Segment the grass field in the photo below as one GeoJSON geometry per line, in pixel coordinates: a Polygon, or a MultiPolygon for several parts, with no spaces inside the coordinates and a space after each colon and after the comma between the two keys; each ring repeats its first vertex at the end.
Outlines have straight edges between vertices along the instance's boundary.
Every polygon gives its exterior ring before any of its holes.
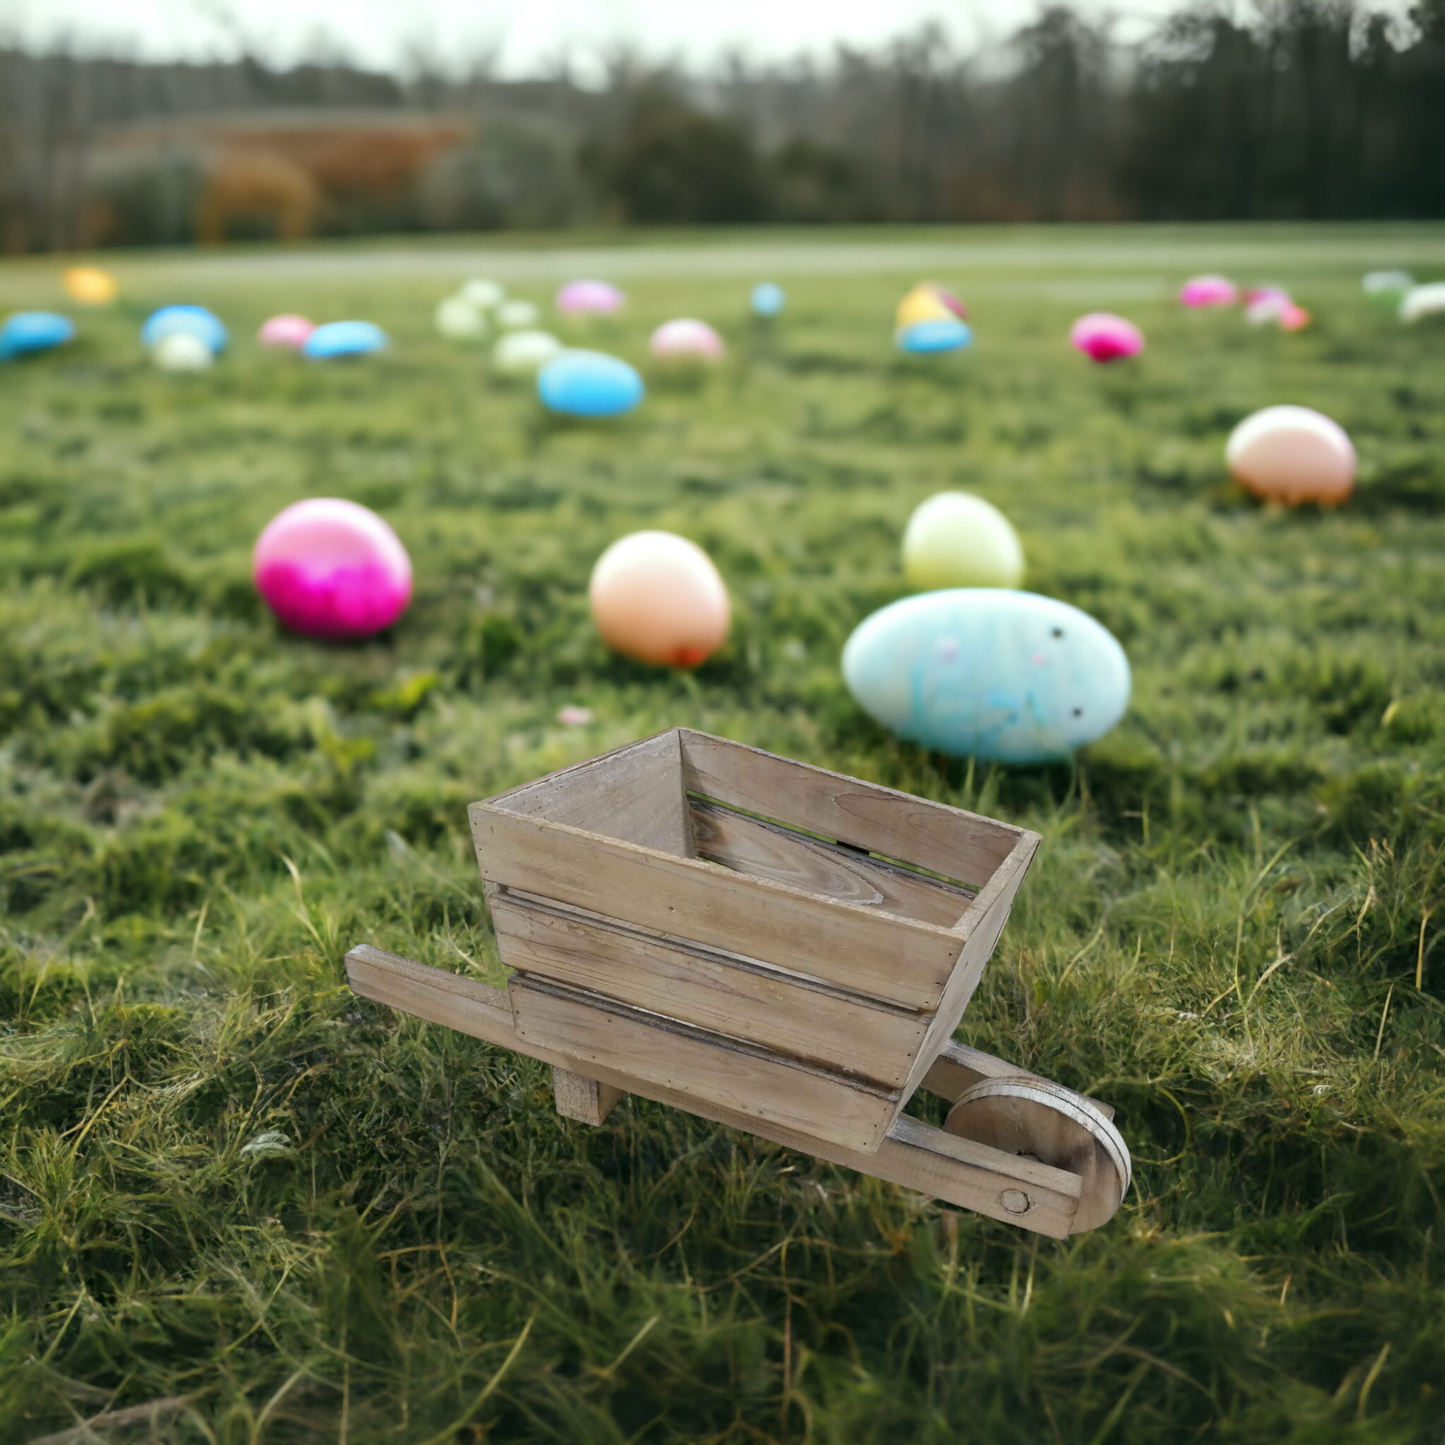
{"type": "MultiPolygon", "coordinates": [[[[747,243],[697,244],[694,268],[625,249],[630,311],[589,338],[640,363],[651,326],[676,313],[711,318],[732,343],[730,362],[700,383],[655,381],[644,408],[618,426],[559,426],[429,326],[449,268],[506,274],[540,302],[571,257],[533,264],[514,247],[426,266],[295,263],[285,256],[121,261],[127,297],[65,352],[0,371],[0,1440],[25,1442],[131,1406],[99,1439],[225,1442],[866,1442],[1441,1441],[1445,1414],[1445,771],[1445,331],[1402,328],[1359,296],[1361,270],[1394,263],[1445,276],[1439,230],[1009,233],[1016,243],[932,232],[933,274],[970,300],[978,340],[970,354],[924,365],[894,356],[889,319],[917,257],[830,267],[826,242],[776,258],[791,308],[771,338],[746,326],[747,243]],[[635,1099],[598,1131],[557,1121],[543,1066],[355,999],[341,955],[362,940],[496,980],[499,969],[465,825],[467,802],[674,723],[694,726],[1039,829],[1045,842],[960,1036],[1117,1106],[1137,1185],[1110,1226],[1059,1245],[635,1099]],[[1027,585],[1097,615],[1129,650],[1136,694],[1125,722],[1069,765],[1005,770],[925,754],[874,727],[843,690],[837,656],[853,625],[904,590],[896,544],[912,506],[946,485],[979,491],[1011,515],[1031,561],[1027,585]],[[317,646],[279,633],[252,594],[248,552],[268,517],[305,495],[349,496],[389,518],[417,564],[416,601],[392,634],[362,646],[317,646]],[[584,589],[592,560],[611,538],[646,525],[681,531],[710,549],[735,599],[732,642],[693,675],[660,674],[607,655],[590,629],[584,589]],[[1346,425],[1362,459],[1357,498],[1337,514],[1268,512],[1234,491],[1221,466],[1225,436],[1243,414],[1282,400],[1318,406],[1346,425]],[[264,315],[284,309],[379,320],[395,347],[372,364],[309,368],[249,342],[264,315]],[[1183,276],[1233,259],[1243,280],[1290,284],[1318,322],[1292,337],[1172,303],[1183,276]],[[238,340],[211,375],[162,376],[139,354],[138,320],[165,299],[212,303],[238,340]],[[1124,311],[1150,338],[1139,365],[1093,370],[1065,344],[1073,316],[1095,307],[1124,311]],[[565,703],[593,709],[590,727],[555,722],[565,703]]],[[[58,266],[0,267],[0,302],[55,305],[58,266]]]]}

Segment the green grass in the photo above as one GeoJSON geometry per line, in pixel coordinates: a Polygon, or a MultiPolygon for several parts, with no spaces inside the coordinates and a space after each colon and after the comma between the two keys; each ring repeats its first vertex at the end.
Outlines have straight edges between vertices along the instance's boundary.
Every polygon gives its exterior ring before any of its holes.
{"type": "MultiPolygon", "coordinates": [[[[442,281],[389,271],[318,278],[216,266],[175,295],[189,261],[126,261],[127,307],[91,316],[67,353],[0,369],[0,1439],[26,1442],[100,1413],[161,1402],[102,1438],[225,1442],[1012,1442],[1438,1441],[1445,1426],[1445,954],[1435,947],[1445,894],[1445,338],[1397,326],[1358,296],[1367,264],[1445,265],[1438,238],[1420,230],[1269,231],[1242,235],[1312,308],[1318,324],[1294,337],[1176,308],[1172,287],[1216,258],[1219,235],[1186,232],[1132,233],[1117,265],[1087,236],[1031,233],[1057,269],[999,260],[936,269],[971,301],[979,340],[966,357],[910,365],[889,349],[890,308],[914,274],[789,274],[790,312],[772,340],[749,333],[738,275],[630,276],[631,311],[594,339],[640,362],[650,326],[674,313],[709,316],[733,343],[730,363],[697,386],[657,383],[640,413],[614,427],[562,427],[429,329],[442,281]],[[494,979],[499,968],[466,831],[465,803],[674,723],[694,726],[1039,829],[1045,840],[961,1036],[1113,1104],[1136,1161],[1136,1188],[1110,1226],[1061,1245],[635,1099],[596,1132],[556,1119],[543,1066],[352,997],[341,955],[362,940],[494,979]],[[903,592],[896,545],[910,508],[942,486],[971,488],[1005,508],[1025,538],[1031,587],[1087,608],[1124,641],[1136,674],[1126,721],[1072,764],[1005,771],[896,744],[849,701],[837,655],[858,619],[903,592]],[[318,646],[278,633],[249,587],[250,544],[281,505],[318,493],[366,502],[396,526],[418,567],[416,601],[394,633],[363,646],[318,646]],[[711,550],[736,603],[731,644],[693,676],[660,674],[607,655],[589,628],[584,584],[605,543],[642,525],[680,530],[711,550]],[[1224,438],[1241,415],[1280,400],[1319,406],[1350,430],[1362,459],[1357,499],[1336,514],[1267,512],[1233,491],[1221,467],[1224,438]],[[261,318],[278,309],[371,316],[393,331],[394,351],[363,366],[308,368],[248,342],[261,318]],[[210,300],[239,340],[212,375],[167,378],[142,361],[134,326],[161,299],[210,300]],[[1140,365],[1096,371],[1066,348],[1072,317],[1099,304],[1131,315],[1150,338],[1140,365]],[[591,707],[591,727],[557,725],[563,703],[591,707]]],[[[7,303],[52,302],[51,267],[0,270],[7,303]]]]}

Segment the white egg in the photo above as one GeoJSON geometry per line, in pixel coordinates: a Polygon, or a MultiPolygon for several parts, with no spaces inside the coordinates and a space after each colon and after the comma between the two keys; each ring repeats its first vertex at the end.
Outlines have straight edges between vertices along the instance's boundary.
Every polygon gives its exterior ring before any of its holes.
{"type": "Polygon", "coordinates": [[[152,357],[156,365],[166,371],[191,372],[209,369],[214,364],[215,356],[209,345],[198,336],[184,332],[175,332],[163,337],[152,349],[152,357]]]}

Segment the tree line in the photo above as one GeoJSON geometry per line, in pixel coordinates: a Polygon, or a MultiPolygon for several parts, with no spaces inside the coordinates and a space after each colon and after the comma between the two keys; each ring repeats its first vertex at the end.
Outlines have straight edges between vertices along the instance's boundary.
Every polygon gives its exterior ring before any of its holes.
{"type": "Polygon", "coordinates": [[[462,78],[423,66],[404,78],[329,62],[276,70],[255,59],[195,66],[0,49],[0,246],[9,251],[192,240],[223,176],[230,176],[230,234],[266,234],[279,224],[268,211],[266,186],[310,187],[307,213],[322,232],[639,224],[1416,218],[1445,217],[1445,0],[1420,0],[1404,19],[1349,0],[1264,0],[1245,18],[1206,2],[1177,12],[1132,46],[1066,5],[1048,5],[990,58],[961,53],[933,26],[876,51],[840,48],[827,58],[762,66],[731,58],[704,75],[617,57],[600,83],[585,84],[567,71],[519,82],[481,68],[462,78]],[[426,117],[448,122],[425,133],[448,143],[418,141],[426,117]]]}

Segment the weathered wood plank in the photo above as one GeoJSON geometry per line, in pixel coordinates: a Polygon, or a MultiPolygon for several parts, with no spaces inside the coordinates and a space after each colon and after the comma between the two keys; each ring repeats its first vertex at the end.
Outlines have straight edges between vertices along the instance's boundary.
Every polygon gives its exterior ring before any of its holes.
{"type": "MultiPolygon", "coordinates": [[[[600,1065],[585,1067],[559,1051],[523,1043],[495,1004],[485,1004],[481,1015],[467,1007],[472,1000],[453,986],[457,976],[370,948],[358,948],[348,954],[348,971],[357,992],[443,1025],[471,1033],[575,1073],[586,1073],[625,1092],[688,1111],[707,1119],[1021,1227],[1061,1239],[1070,1234],[1082,1187],[1077,1176],[950,1135],[906,1115],[896,1120],[874,1154],[828,1143],[765,1119],[752,1118],[710,1101],[685,1095],[665,1085],[639,1080],[622,1070],[600,1065]],[[1024,1194],[1027,1206],[1020,1215],[1016,1196],[1004,1204],[1004,1195],[1024,1194]],[[385,988],[400,977],[400,987],[385,988]],[[441,980],[424,979],[440,973],[441,980]]],[[[504,991],[474,984],[494,995],[504,991]]]]}
{"type": "Polygon", "coordinates": [[[1022,830],[958,809],[841,775],[688,729],[680,729],[686,790],[788,825],[792,825],[980,888],[1012,850],[1022,830]]]}
{"type": "Polygon", "coordinates": [[[362,944],[349,951],[345,959],[349,983],[356,993],[422,1018],[505,1047],[518,1047],[511,1003],[507,990],[421,963],[362,944]]]}
{"type": "Polygon", "coordinates": [[[595,992],[642,1009],[825,1066],[845,1069],[891,1089],[901,1084],[924,1037],[930,1017],[818,985],[757,960],[616,923],[597,914],[499,888],[488,899],[503,961],[511,968],[595,992]]]}
{"type": "Polygon", "coordinates": [[[553,1070],[554,1101],[558,1115],[595,1127],[601,1127],[616,1104],[626,1095],[623,1090],[554,1065],[553,1070]]]}
{"type": "Polygon", "coordinates": [[[693,856],[683,783],[680,744],[676,730],[670,730],[553,774],[488,801],[522,815],[541,818],[683,857],[693,856]]]}
{"type": "Polygon", "coordinates": [[[654,930],[752,957],[909,1008],[930,1011],[936,1009],[965,940],[961,932],[802,892],[787,884],[725,870],[695,859],[677,857],[477,802],[469,810],[479,865],[484,879],[654,930]]]}
{"type": "Polygon", "coordinates": [[[517,973],[509,985],[519,1038],[528,1051],[533,1043],[578,1060],[580,1073],[592,1078],[599,1066],[625,1072],[635,1079],[661,1084],[689,1098],[710,1099],[745,1116],[768,1119],[823,1140],[845,1144],[866,1154],[876,1150],[895,1114],[898,1097],[835,1072],[829,1072],[604,999],[517,973]]]}
{"type": "Polygon", "coordinates": [[[754,876],[770,878],[809,892],[950,928],[954,927],[970,899],[969,893],[875,859],[837,843],[829,843],[692,797],[688,802],[694,849],[698,857],[754,876]]]}

